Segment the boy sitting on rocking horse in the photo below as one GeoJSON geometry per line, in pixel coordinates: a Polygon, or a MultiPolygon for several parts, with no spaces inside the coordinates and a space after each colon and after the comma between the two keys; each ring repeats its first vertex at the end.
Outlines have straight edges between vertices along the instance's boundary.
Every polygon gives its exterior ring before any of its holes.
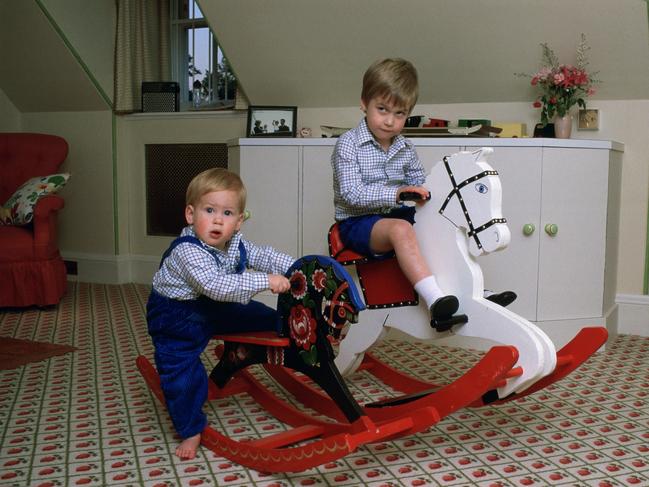
{"type": "MultiPolygon", "coordinates": [[[[420,251],[413,226],[415,209],[401,204],[404,199],[413,199],[422,205],[431,197],[424,187],[425,173],[412,143],[401,135],[405,122],[415,105],[418,97],[418,81],[416,69],[410,62],[402,59],[385,59],[373,63],[364,74],[360,108],[366,115],[356,128],[344,133],[337,141],[332,157],[334,188],[335,219],[338,223],[341,239],[345,247],[363,255],[379,259],[395,254],[401,270],[430,309],[431,325],[438,331],[445,331],[458,321],[453,318],[459,307],[458,297],[445,294],[439,287],[420,251]]],[[[506,291],[486,298],[504,307],[516,299],[515,293],[506,291]]]]}
{"type": "Polygon", "coordinates": [[[276,310],[250,299],[256,294],[267,289],[276,294],[288,291],[291,285],[284,275],[294,262],[293,258],[268,246],[258,246],[243,238],[239,232],[244,216],[246,190],[238,175],[221,168],[214,168],[201,173],[192,180],[187,189],[185,215],[188,225],[164,254],[159,269],[153,279],[153,287],[147,305],[148,330],[155,348],[154,356],[167,408],[177,433],[183,439],[174,454],[182,459],[194,459],[207,420],[202,408],[208,394],[208,377],[200,358],[210,339],[216,334],[280,330],[280,317],[276,310]],[[259,272],[243,272],[247,267],[259,272]]]}

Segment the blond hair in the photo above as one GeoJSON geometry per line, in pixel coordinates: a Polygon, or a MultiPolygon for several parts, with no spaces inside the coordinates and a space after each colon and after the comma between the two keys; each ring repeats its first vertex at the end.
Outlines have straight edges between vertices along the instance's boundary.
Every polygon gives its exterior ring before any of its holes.
{"type": "Polygon", "coordinates": [[[383,98],[396,105],[404,107],[410,112],[414,107],[418,98],[418,77],[416,69],[409,61],[399,58],[389,58],[376,61],[368,68],[364,75],[361,99],[366,105],[374,98],[383,98]]]}
{"type": "Polygon", "coordinates": [[[243,212],[245,208],[247,192],[244,184],[238,175],[224,168],[213,168],[204,171],[195,176],[191,181],[188,186],[186,194],[186,205],[196,205],[201,197],[206,194],[211,192],[229,190],[237,192],[239,197],[239,211],[243,212]]]}

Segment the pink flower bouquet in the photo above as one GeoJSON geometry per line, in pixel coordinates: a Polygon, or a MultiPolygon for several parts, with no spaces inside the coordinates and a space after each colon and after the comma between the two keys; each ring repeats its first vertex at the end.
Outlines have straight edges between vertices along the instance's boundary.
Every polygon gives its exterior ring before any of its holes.
{"type": "Polygon", "coordinates": [[[555,116],[564,117],[575,104],[582,108],[586,107],[585,98],[594,94],[595,90],[593,84],[598,82],[594,77],[585,70],[588,63],[586,54],[589,49],[584,33],[582,34],[576,57],[576,65],[560,64],[553,50],[545,43],[541,43],[543,65],[539,71],[532,75],[518,73],[516,75],[531,78],[531,85],[539,88],[541,93],[532,105],[537,108],[541,108],[541,123],[544,125],[553,120],[555,116]]]}

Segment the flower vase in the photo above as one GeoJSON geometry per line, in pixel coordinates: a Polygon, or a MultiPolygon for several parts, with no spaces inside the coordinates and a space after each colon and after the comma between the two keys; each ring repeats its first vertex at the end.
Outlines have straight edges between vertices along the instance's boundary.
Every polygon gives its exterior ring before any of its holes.
{"type": "Polygon", "coordinates": [[[572,126],[572,116],[567,114],[562,117],[557,116],[554,121],[555,137],[562,139],[566,139],[570,138],[571,134],[572,126]]]}

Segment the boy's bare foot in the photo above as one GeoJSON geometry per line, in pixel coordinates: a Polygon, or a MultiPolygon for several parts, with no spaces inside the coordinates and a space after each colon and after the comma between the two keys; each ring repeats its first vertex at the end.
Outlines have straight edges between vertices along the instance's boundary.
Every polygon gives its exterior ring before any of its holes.
{"type": "Polygon", "coordinates": [[[175,452],[176,456],[181,459],[191,459],[195,458],[197,449],[200,444],[201,440],[201,436],[199,432],[199,434],[184,439],[176,449],[175,452]]]}

